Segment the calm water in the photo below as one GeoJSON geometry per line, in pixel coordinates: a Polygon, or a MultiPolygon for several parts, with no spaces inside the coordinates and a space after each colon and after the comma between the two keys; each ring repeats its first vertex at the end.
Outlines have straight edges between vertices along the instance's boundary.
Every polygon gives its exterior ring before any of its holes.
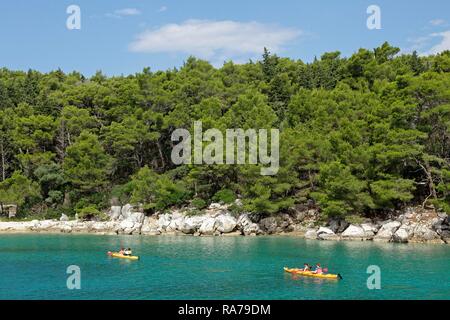
{"type": "Polygon", "coordinates": [[[288,237],[238,238],[158,237],[133,237],[69,235],[0,235],[0,299],[450,299],[450,246],[440,245],[411,245],[350,242],[319,242],[288,237]],[[298,266],[306,261],[313,263],[319,261],[329,267],[330,272],[343,274],[344,280],[334,281],[292,276],[283,272],[283,266],[298,266]],[[129,246],[141,257],[141,261],[129,261],[109,258],[105,253],[122,245],[129,246]],[[70,265],[78,265],[81,269],[81,290],[68,290],[66,286],[66,268],[70,265]],[[365,271],[369,265],[378,265],[381,269],[382,290],[368,290],[366,284],[368,275],[365,271]]]}

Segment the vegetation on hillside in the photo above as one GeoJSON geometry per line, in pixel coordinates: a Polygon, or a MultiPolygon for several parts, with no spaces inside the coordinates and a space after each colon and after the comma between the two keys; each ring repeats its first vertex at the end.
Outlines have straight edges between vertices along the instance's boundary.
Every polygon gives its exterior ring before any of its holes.
{"type": "Polygon", "coordinates": [[[326,53],[311,63],[275,56],[266,50],[261,61],[238,65],[228,61],[219,70],[207,62],[190,57],[180,69],[152,72],[148,67],[136,75],[107,77],[100,72],[88,79],[78,72],[66,74],[59,70],[45,74],[31,70],[27,72],[0,69],[0,204],[18,204],[22,216],[39,215],[46,212],[91,215],[107,207],[112,198],[122,203],[140,203],[149,213],[194,201],[196,207],[202,207],[213,199],[229,202],[240,196],[246,211],[268,214],[284,211],[296,204],[315,203],[327,216],[342,216],[368,213],[377,214],[410,204],[433,203],[450,213],[450,52],[424,57],[413,54],[398,55],[399,49],[386,43],[373,50],[362,49],[346,59],[337,52],[326,53]],[[195,120],[203,121],[203,129],[252,128],[280,128],[280,170],[276,176],[261,176],[259,165],[173,165],[170,158],[172,149],[171,134],[175,128],[191,129],[195,120]]]}

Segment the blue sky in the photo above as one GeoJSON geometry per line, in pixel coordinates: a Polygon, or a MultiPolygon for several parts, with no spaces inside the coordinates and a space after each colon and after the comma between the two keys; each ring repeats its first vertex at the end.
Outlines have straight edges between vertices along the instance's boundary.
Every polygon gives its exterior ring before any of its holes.
{"type": "Polygon", "coordinates": [[[416,49],[421,54],[438,52],[450,48],[450,0],[409,1],[405,0],[351,0],[347,1],[317,0],[313,1],[289,0],[266,1],[260,0],[231,0],[223,1],[201,0],[133,0],[129,1],[115,0],[38,0],[34,1],[16,0],[0,2],[0,66],[18,70],[36,69],[45,72],[59,68],[67,72],[74,70],[79,71],[88,76],[100,70],[109,75],[132,74],[148,66],[153,70],[162,70],[180,66],[190,54],[209,60],[218,67],[225,60],[231,59],[240,62],[258,58],[265,46],[280,55],[309,61],[325,52],[339,50],[347,57],[361,47],[374,48],[386,40],[406,52],[416,49]],[[366,27],[367,7],[374,4],[381,8],[381,30],[370,30],[366,27]],[[66,12],[67,7],[74,4],[81,8],[81,30],[67,30],[66,21],[69,16],[66,12]]]}

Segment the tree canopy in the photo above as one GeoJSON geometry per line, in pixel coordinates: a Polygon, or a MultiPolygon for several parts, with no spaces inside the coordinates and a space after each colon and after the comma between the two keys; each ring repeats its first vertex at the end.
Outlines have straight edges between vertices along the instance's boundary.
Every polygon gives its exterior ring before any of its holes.
{"type": "Polygon", "coordinates": [[[107,77],[99,72],[89,79],[76,72],[66,74],[60,70],[46,73],[30,70],[26,72],[0,69],[0,202],[19,204],[22,214],[34,215],[36,206],[73,213],[85,208],[106,208],[112,198],[140,204],[150,212],[200,199],[207,203],[215,199],[242,199],[244,210],[265,215],[287,210],[295,204],[314,203],[327,217],[370,213],[378,214],[412,204],[431,203],[450,212],[450,51],[435,55],[399,54],[399,49],[386,43],[373,50],[361,49],[349,57],[341,57],[340,52],[329,52],[310,63],[276,56],[265,50],[261,61],[242,64],[227,62],[220,68],[190,56],[181,68],[154,72],[147,68],[135,75],[107,77]],[[259,165],[174,165],[170,159],[172,149],[171,134],[177,127],[192,130],[194,121],[202,121],[203,129],[280,128],[280,170],[276,176],[261,176],[259,165]]]}

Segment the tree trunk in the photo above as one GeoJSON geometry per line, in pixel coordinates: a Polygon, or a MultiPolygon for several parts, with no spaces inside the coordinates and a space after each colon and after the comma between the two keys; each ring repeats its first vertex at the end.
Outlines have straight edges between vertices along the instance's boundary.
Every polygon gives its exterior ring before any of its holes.
{"type": "Polygon", "coordinates": [[[427,178],[428,185],[430,193],[430,194],[425,201],[424,204],[425,206],[425,202],[431,197],[433,197],[435,199],[437,199],[437,195],[433,179],[431,171],[431,168],[428,162],[429,161],[425,161],[423,165],[420,161],[417,161],[420,167],[421,167],[425,174],[427,178]]]}
{"type": "Polygon", "coordinates": [[[0,144],[1,159],[2,175],[2,180],[3,182],[6,178],[6,167],[5,169],[6,163],[4,148],[4,145],[2,141],[0,144]]]}
{"type": "Polygon", "coordinates": [[[157,142],[158,151],[161,159],[162,165],[163,170],[166,166],[166,164],[164,158],[164,157],[161,146],[159,140],[157,142]]]}

